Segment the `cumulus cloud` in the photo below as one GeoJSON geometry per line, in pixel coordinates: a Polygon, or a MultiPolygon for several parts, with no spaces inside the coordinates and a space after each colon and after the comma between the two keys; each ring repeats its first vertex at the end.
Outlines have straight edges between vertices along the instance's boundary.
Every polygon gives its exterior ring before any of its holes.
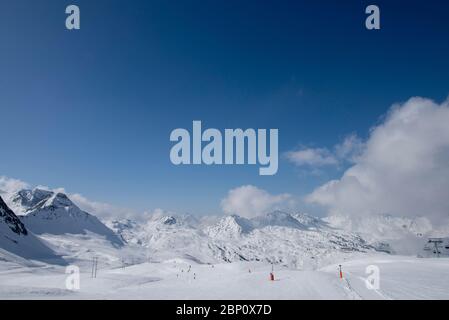
{"type": "Polygon", "coordinates": [[[291,195],[285,194],[273,195],[264,190],[251,185],[247,185],[238,187],[229,191],[227,197],[222,200],[221,203],[222,210],[227,214],[236,214],[243,217],[252,218],[276,209],[281,209],[290,206],[292,201],[291,195]]]}
{"type": "Polygon", "coordinates": [[[355,164],[348,169],[339,180],[331,181],[318,188],[305,198],[308,202],[325,206],[331,214],[343,214],[360,216],[385,213],[404,216],[426,216],[435,221],[447,218],[449,214],[449,101],[439,104],[427,99],[416,97],[403,104],[394,105],[391,109],[382,123],[372,129],[360,155],[355,160],[355,164]]]}
{"type": "Polygon", "coordinates": [[[330,150],[326,148],[307,148],[303,147],[296,150],[287,152],[285,155],[289,161],[298,166],[320,167],[329,166],[336,166],[346,162],[354,162],[363,150],[364,145],[361,139],[354,134],[345,137],[345,138],[342,142],[336,145],[330,150]]]}

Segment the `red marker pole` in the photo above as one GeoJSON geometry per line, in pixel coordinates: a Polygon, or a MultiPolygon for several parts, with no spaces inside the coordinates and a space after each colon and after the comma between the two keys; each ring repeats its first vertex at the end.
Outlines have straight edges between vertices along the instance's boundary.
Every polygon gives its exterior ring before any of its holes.
{"type": "Polygon", "coordinates": [[[342,267],[343,266],[339,265],[339,269],[340,279],[343,279],[342,267]]]}

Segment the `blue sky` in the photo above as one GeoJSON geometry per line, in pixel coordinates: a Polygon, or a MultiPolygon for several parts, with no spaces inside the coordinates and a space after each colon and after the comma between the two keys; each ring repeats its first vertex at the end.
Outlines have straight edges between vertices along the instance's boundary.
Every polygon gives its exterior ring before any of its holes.
{"type": "Polygon", "coordinates": [[[442,101],[449,95],[449,45],[448,2],[443,1],[374,1],[381,9],[381,31],[367,31],[364,26],[366,1],[126,1],[110,0],[62,1],[0,0],[0,98],[2,150],[0,174],[38,184],[65,188],[70,192],[78,192],[92,199],[138,210],[158,207],[173,211],[204,214],[221,212],[220,201],[231,188],[251,184],[275,194],[286,193],[301,197],[332,178],[339,177],[345,167],[320,169],[319,174],[298,167],[281,157],[278,175],[262,178],[254,166],[174,167],[169,160],[170,133],[175,127],[190,128],[193,120],[201,120],[206,128],[279,128],[279,153],[285,153],[301,146],[331,148],[352,132],[365,139],[371,129],[393,104],[417,95],[442,101]],[[81,31],[65,30],[65,6],[74,3],[81,8],[81,31]]]}

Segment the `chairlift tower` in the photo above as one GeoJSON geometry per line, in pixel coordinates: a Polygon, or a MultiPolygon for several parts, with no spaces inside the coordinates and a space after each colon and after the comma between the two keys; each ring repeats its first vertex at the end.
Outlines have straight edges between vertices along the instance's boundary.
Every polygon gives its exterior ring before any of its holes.
{"type": "Polygon", "coordinates": [[[442,238],[429,238],[428,243],[434,245],[435,249],[434,253],[438,256],[436,257],[440,257],[441,252],[440,249],[440,245],[444,242],[442,238]]]}

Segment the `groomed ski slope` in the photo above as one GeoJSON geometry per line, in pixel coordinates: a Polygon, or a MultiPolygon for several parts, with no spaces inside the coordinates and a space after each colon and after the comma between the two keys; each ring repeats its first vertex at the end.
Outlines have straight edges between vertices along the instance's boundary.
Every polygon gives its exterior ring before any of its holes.
{"type": "Polygon", "coordinates": [[[0,299],[179,299],[183,300],[206,299],[383,299],[449,299],[449,259],[421,259],[409,257],[377,255],[361,259],[343,262],[344,280],[338,277],[338,265],[331,265],[319,270],[297,271],[275,267],[276,281],[268,281],[271,265],[262,263],[250,263],[246,262],[211,265],[202,265],[188,260],[176,259],[158,263],[144,263],[125,267],[109,268],[100,266],[95,279],[91,279],[91,263],[87,261],[80,265],[81,271],[81,287],[79,291],[70,291],[65,288],[66,275],[64,267],[41,264],[24,266],[8,262],[0,261],[0,299]],[[365,284],[365,271],[367,265],[377,265],[380,269],[380,290],[368,290],[365,284]]]}

